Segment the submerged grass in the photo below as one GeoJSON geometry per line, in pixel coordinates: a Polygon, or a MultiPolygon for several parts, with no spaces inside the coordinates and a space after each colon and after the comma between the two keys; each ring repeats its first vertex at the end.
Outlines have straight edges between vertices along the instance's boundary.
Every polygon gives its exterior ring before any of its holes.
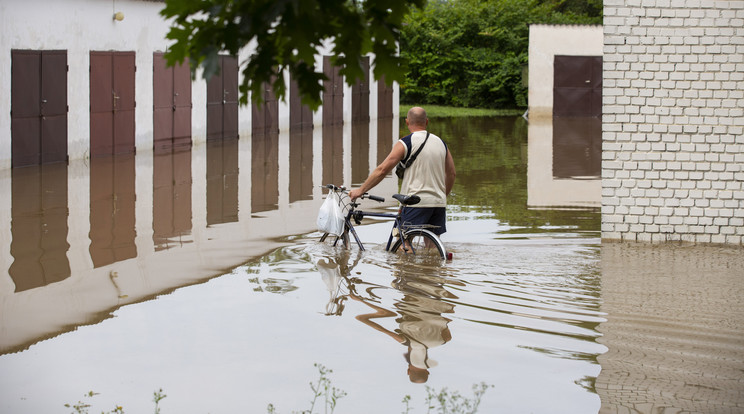
{"type": "Polygon", "coordinates": [[[519,116],[523,114],[526,109],[497,109],[475,108],[468,108],[444,106],[423,104],[402,104],[401,102],[399,112],[401,119],[405,118],[409,109],[415,106],[420,106],[425,109],[429,118],[438,117],[464,117],[487,116],[519,116]]]}

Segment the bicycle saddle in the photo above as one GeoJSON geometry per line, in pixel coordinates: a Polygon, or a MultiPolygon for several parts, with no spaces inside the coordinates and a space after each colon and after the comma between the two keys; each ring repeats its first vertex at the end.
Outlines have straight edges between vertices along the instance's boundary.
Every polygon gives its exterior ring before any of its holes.
{"type": "Polygon", "coordinates": [[[419,196],[415,195],[409,195],[395,194],[394,193],[393,198],[400,202],[402,204],[408,206],[418,204],[421,200],[419,196]]]}

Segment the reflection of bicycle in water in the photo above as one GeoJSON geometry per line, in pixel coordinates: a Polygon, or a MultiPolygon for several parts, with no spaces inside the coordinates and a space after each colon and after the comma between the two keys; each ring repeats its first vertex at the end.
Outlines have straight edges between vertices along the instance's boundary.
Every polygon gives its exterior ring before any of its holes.
{"type": "MultiPolygon", "coordinates": [[[[323,242],[330,238],[334,247],[340,243],[342,247],[349,249],[350,245],[350,233],[361,251],[365,249],[354,228],[354,223],[360,225],[364,217],[393,218],[394,222],[391,238],[388,242],[386,249],[394,253],[403,252],[416,255],[418,257],[438,257],[442,259],[447,258],[447,253],[445,248],[438,236],[428,229],[437,226],[425,225],[411,225],[403,222],[401,218],[401,209],[398,210],[397,214],[373,212],[358,210],[359,204],[348,199],[347,189],[330,184],[323,187],[335,192],[344,204],[344,208],[347,212],[345,217],[344,230],[340,236],[335,236],[325,233],[319,241],[323,242]]],[[[414,205],[420,202],[420,198],[415,195],[407,195],[396,194],[392,196],[400,203],[401,208],[414,205]]],[[[359,198],[383,202],[384,198],[366,194],[359,198]]]]}
{"type": "Polygon", "coordinates": [[[375,289],[390,289],[390,287],[369,283],[357,277],[350,277],[351,271],[360,259],[361,253],[350,263],[348,251],[340,257],[324,257],[317,261],[317,267],[327,284],[331,293],[331,297],[326,308],[326,315],[341,315],[344,310],[347,299],[358,301],[371,308],[373,312],[357,315],[355,319],[387,335],[408,348],[404,355],[408,364],[408,374],[411,382],[422,383],[428,381],[429,369],[436,366],[437,362],[429,357],[429,350],[448,342],[452,338],[448,325],[451,320],[441,315],[454,312],[454,304],[444,300],[458,298],[444,287],[445,283],[456,283],[455,281],[438,276],[422,275],[418,272],[394,270],[395,278],[391,285],[398,292],[403,294],[403,298],[395,300],[391,310],[382,305],[382,296],[375,293],[375,289]],[[388,318],[394,318],[398,328],[389,329],[381,324],[388,318]]]}

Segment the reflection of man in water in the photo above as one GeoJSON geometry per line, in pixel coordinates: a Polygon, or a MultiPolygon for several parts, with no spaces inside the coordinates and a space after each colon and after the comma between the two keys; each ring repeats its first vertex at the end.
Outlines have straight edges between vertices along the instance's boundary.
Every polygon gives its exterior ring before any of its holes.
{"type": "Polygon", "coordinates": [[[356,319],[391,337],[408,348],[405,358],[408,363],[408,374],[412,383],[425,383],[428,379],[429,369],[436,366],[437,362],[429,357],[429,349],[442,345],[452,339],[451,334],[447,325],[451,320],[442,316],[442,313],[453,313],[454,305],[442,300],[442,298],[457,298],[443,287],[444,279],[437,277],[413,275],[409,274],[398,278],[393,283],[393,287],[404,293],[404,297],[394,305],[398,312],[392,312],[358,296],[350,288],[350,297],[361,302],[374,309],[374,313],[358,315],[356,319]],[[375,318],[396,317],[399,325],[399,330],[391,331],[374,322],[375,318]]]}

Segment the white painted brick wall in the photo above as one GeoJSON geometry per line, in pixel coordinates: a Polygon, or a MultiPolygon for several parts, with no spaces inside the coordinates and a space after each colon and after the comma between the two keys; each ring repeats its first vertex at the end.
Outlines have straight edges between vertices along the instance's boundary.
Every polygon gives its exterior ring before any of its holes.
{"type": "Polygon", "coordinates": [[[744,244],[744,0],[604,0],[602,208],[602,238],[656,242],[685,241],[704,243],[744,244]]]}

